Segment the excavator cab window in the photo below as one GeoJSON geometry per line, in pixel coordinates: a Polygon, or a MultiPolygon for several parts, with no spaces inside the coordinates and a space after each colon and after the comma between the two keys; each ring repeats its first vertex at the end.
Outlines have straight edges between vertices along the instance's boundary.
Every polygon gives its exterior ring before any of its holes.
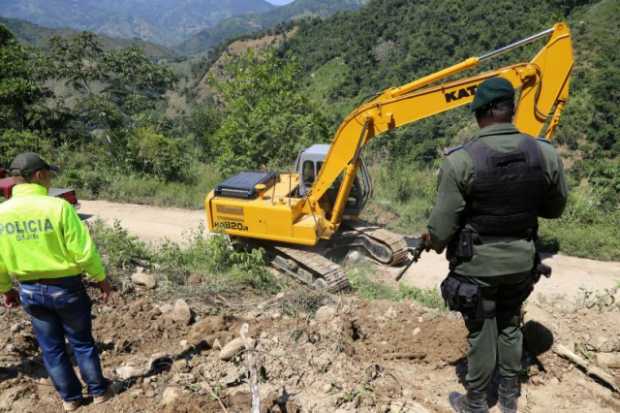
{"type": "Polygon", "coordinates": [[[302,177],[304,185],[310,186],[314,183],[315,179],[315,167],[314,162],[310,161],[311,160],[307,160],[303,162],[302,173],[302,177]]]}

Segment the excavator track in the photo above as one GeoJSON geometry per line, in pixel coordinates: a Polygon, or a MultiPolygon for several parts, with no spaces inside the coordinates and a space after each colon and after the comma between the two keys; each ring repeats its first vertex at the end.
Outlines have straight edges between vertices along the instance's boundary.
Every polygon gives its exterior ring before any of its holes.
{"type": "Polygon", "coordinates": [[[334,293],[349,289],[350,285],[342,267],[330,260],[326,258],[318,252],[306,249],[285,247],[283,246],[273,245],[269,247],[275,254],[272,260],[271,264],[278,269],[290,275],[303,283],[315,288],[325,290],[334,293]]]}
{"type": "Polygon", "coordinates": [[[351,287],[342,267],[328,258],[331,250],[353,249],[357,248],[362,249],[374,260],[385,265],[398,266],[408,261],[410,257],[407,243],[403,236],[380,227],[361,222],[346,222],[339,233],[326,244],[319,248],[297,247],[291,247],[275,244],[261,242],[250,245],[254,247],[260,246],[267,250],[271,259],[271,265],[282,272],[313,288],[334,293],[346,290],[351,287]]]}
{"type": "Polygon", "coordinates": [[[363,248],[373,259],[383,264],[393,266],[398,266],[405,263],[409,258],[408,246],[405,238],[401,235],[380,227],[371,225],[364,222],[345,222],[343,225],[343,230],[337,237],[335,244],[342,243],[342,246],[363,248]]]}

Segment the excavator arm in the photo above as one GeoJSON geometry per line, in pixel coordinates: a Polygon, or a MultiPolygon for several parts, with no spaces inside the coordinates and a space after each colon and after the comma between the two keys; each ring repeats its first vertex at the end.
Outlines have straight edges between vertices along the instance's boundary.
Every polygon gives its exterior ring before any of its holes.
{"type": "Polygon", "coordinates": [[[397,88],[388,89],[352,112],[340,126],[333,140],[322,168],[303,205],[303,209],[314,215],[325,217],[319,230],[322,239],[330,236],[339,228],[345,206],[355,179],[362,149],[372,138],[388,131],[471,103],[478,85],[486,79],[497,76],[506,77],[519,92],[514,123],[522,132],[535,136],[545,136],[548,140],[552,137],[568,97],[569,79],[573,64],[571,37],[567,24],[559,23],[552,28],[502,48],[478,57],[472,57],[460,63],[397,88]],[[549,40],[530,62],[515,64],[473,76],[438,84],[442,80],[460,73],[496,56],[549,35],[549,40]],[[329,211],[322,210],[320,201],[329,189],[342,176],[335,201],[329,211]]]}

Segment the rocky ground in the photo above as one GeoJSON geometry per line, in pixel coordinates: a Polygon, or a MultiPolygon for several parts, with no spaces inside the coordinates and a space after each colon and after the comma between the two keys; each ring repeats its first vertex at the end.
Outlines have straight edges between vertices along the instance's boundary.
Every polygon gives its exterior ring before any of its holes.
{"type": "MultiPolygon", "coordinates": [[[[115,381],[116,398],[101,406],[84,406],[82,412],[250,412],[249,369],[257,373],[262,412],[450,412],[446,397],[450,391],[461,389],[460,381],[466,371],[465,355],[466,347],[464,326],[457,316],[443,311],[425,308],[414,302],[363,301],[353,296],[321,296],[297,289],[282,293],[265,301],[252,296],[208,304],[203,300],[170,299],[163,301],[150,291],[139,289],[128,295],[119,295],[109,304],[96,303],[94,327],[107,376],[115,381]],[[244,324],[249,327],[245,342],[239,338],[244,324]]],[[[528,304],[525,323],[527,355],[521,412],[620,412],[620,396],[610,388],[620,385],[620,305],[610,297],[572,303],[556,302],[528,304]],[[598,364],[614,380],[610,385],[590,377],[573,363],[557,355],[554,350],[560,343],[586,360],[598,364]]],[[[4,333],[0,337],[0,412],[60,412],[58,400],[42,365],[37,345],[23,312],[2,310],[0,328],[4,333]]]]}

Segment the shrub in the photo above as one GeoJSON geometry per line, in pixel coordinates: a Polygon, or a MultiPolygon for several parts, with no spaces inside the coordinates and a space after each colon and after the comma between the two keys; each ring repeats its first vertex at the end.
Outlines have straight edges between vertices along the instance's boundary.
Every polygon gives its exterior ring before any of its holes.
{"type": "Polygon", "coordinates": [[[169,138],[161,134],[150,128],[138,128],[133,131],[129,137],[128,144],[128,149],[131,154],[131,162],[137,171],[141,171],[158,176],[163,180],[182,180],[187,178],[189,170],[191,164],[191,160],[186,153],[186,149],[181,141],[169,138]]]}
{"type": "MultiPolygon", "coordinates": [[[[369,168],[374,183],[375,194],[370,204],[376,207],[372,209],[386,210],[398,215],[398,219],[391,221],[388,226],[396,230],[407,233],[417,232],[424,229],[435,201],[437,177],[433,169],[416,163],[398,162],[380,162],[369,168]]],[[[370,216],[369,219],[376,219],[381,218],[376,216],[370,216]]]]}
{"type": "Polygon", "coordinates": [[[557,220],[541,220],[540,234],[543,244],[554,246],[562,252],[574,256],[612,260],[620,258],[620,211],[617,207],[613,208],[606,208],[604,200],[609,188],[589,184],[585,182],[571,191],[566,209],[562,217],[557,220]]]}
{"type": "Polygon", "coordinates": [[[117,221],[111,227],[105,225],[100,219],[90,225],[93,238],[103,258],[108,274],[118,283],[123,284],[138,266],[147,266],[159,276],[165,289],[192,293],[182,288],[187,287],[190,275],[198,275],[202,280],[203,286],[212,291],[230,291],[244,285],[262,292],[275,292],[281,287],[265,264],[263,251],[258,249],[248,251],[235,249],[227,236],[217,234],[206,237],[202,227],[189,233],[185,242],[180,244],[170,241],[157,245],[148,245],[131,235],[117,221]]]}
{"type": "Polygon", "coordinates": [[[213,289],[218,291],[230,289],[240,285],[248,286],[261,291],[272,292],[279,289],[277,282],[265,265],[262,251],[257,249],[248,251],[242,250],[235,250],[228,237],[218,234],[205,237],[203,227],[189,234],[186,244],[182,245],[171,242],[167,242],[156,248],[154,254],[154,261],[160,273],[173,285],[185,285],[190,275],[197,275],[213,289]]]}
{"type": "Polygon", "coordinates": [[[129,234],[127,230],[122,227],[118,221],[115,221],[112,227],[105,225],[102,220],[97,220],[90,225],[92,235],[102,257],[108,274],[118,281],[130,275],[140,263],[148,261],[152,258],[152,252],[148,249],[147,245],[136,237],[129,234]]]}

